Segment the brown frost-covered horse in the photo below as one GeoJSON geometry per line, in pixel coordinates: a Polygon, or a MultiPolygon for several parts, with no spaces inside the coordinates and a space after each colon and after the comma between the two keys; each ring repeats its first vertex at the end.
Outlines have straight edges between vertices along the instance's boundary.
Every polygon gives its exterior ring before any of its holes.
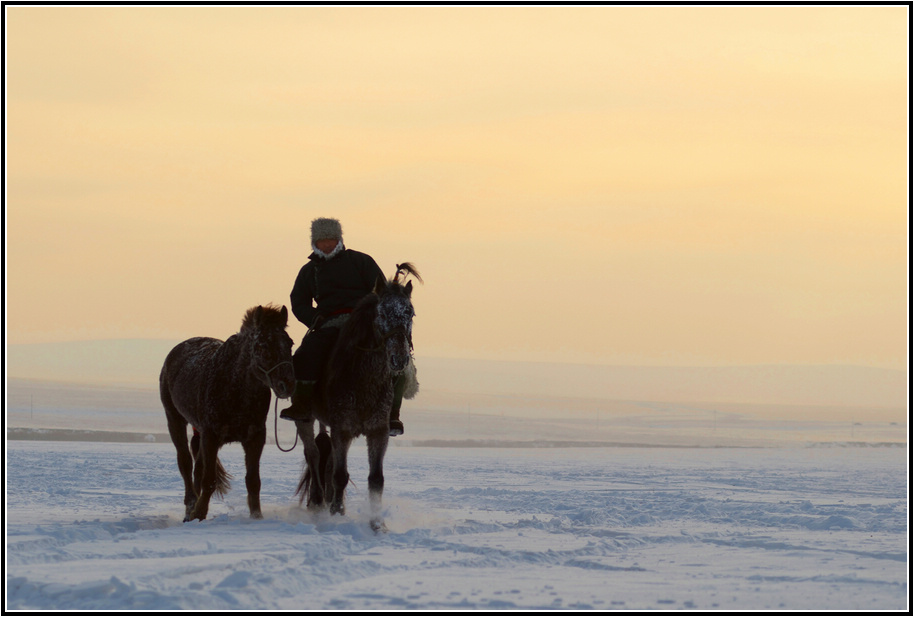
{"type": "Polygon", "coordinates": [[[365,434],[368,448],[369,466],[368,482],[372,529],[382,531],[381,498],[384,484],[383,463],[389,436],[389,417],[394,395],[394,377],[406,371],[412,356],[412,322],[415,314],[411,300],[412,282],[402,285],[400,275],[412,275],[422,280],[411,263],[397,265],[397,273],[391,281],[379,280],[373,293],[362,299],[343,326],[324,374],[316,387],[311,408],[313,419],[295,422],[305,449],[305,468],[297,490],[303,501],[307,495],[309,508],[329,507],[331,513],[344,513],[344,490],[349,480],[347,458],[352,439],[365,434]],[[329,439],[323,431],[315,438],[314,419],[330,429],[329,439]]]}
{"type": "Polygon", "coordinates": [[[278,398],[289,398],[295,386],[291,352],[293,341],[286,332],[289,311],[268,305],[250,308],[244,317],[240,331],[225,341],[203,337],[191,338],[179,344],[168,354],[160,375],[160,394],[167,418],[169,433],[177,451],[177,463],[185,485],[185,521],[205,519],[212,493],[224,494],[229,488],[229,477],[216,455],[223,444],[240,441],[244,449],[249,512],[252,518],[261,518],[259,464],[266,437],[266,422],[272,390],[278,398]],[[188,448],[187,423],[195,429],[188,448]]]}

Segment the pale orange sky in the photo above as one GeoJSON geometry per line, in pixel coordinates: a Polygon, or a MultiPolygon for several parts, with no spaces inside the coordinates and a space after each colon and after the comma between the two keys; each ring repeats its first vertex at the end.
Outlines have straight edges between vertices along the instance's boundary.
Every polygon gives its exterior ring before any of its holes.
{"type": "MultiPolygon", "coordinates": [[[[908,10],[906,6],[400,7],[10,7],[6,12],[6,220],[7,342],[16,343],[115,338],[227,337],[236,331],[247,307],[269,302],[286,304],[295,276],[310,252],[309,227],[314,216],[335,216],[342,221],[346,246],[371,254],[389,275],[398,261],[414,261],[427,282],[415,292],[417,355],[620,364],[853,364],[905,368],[908,333],[908,10]]],[[[298,342],[306,329],[296,322],[289,331],[298,342]]]]}

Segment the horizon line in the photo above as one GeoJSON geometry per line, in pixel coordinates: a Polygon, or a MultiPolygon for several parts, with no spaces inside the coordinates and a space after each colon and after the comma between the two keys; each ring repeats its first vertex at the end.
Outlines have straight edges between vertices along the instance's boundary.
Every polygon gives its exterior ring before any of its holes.
{"type": "MultiPolygon", "coordinates": [[[[467,354],[446,355],[439,353],[428,354],[416,353],[415,357],[431,360],[470,362],[485,362],[507,364],[528,364],[578,366],[616,368],[680,369],[710,369],[784,367],[801,368],[827,367],[832,368],[857,368],[903,372],[911,368],[908,360],[903,368],[898,368],[882,364],[842,362],[776,362],[734,363],[730,364],[702,362],[691,363],[685,362],[677,363],[659,362],[619,362],[572,360],[512,359],[485,357],[481,355],[471,356],[467,354]]],[[[187,339],[152,337],[126,337],[124,338],[107,338],[18,343],[5,343],[5,349],[16,347],[31,347],[65,345],[129,343],[158,343],[175,345],[187,339]]]]}

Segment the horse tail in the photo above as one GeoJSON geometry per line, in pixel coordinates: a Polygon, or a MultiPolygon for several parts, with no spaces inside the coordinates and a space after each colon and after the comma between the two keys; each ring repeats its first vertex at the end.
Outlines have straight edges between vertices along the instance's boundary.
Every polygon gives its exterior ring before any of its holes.
{"type": "Polygon", "coordinates": [[[320,487],[324,489],[324,498],[326,501],[326,489],[329,485],[329,475],[331,467],[332,444],[328,434],[323,430],[315,437],[315,444],[317,447],[319,455],[317,469],[317,479],[313,477],[310,468],[305,461],[302,476],[295,492],[299,497],[299,504],[303,503],[306,497],[310,495],[310,489],[311,483],[316,481],[320,487]]]}
{"type": "Polygon", "coordinates": [[[216,463],[216,474],[214,489],[214,493],[222,497],[227,493],[230,488],[230,480],[233,476],[227,472],[223,466],[220,459],[217,456],[216,463]]]}
{"type": "MultiPolygon", "coordinates": [[[[229,473],[228,474],[217,455],[216,462],[214,493],[222,497],[229,491],[231,485],[230,480],[233,476],[229,473]]],[[[198,431],[194,429],[190,443],[190,447],[194,462],[194,466],[202,464],[201,456],[202,452],[200,448],[201,438],[198,431]]]]}
{"type": "Polygon", "coordinates": [[[305,498],[309,493],[311,478],[310,470],[306,462],[304,465],[304,471],[294,494],[299,496],[299,502],[300,506],[304,502],[305,498]]]}

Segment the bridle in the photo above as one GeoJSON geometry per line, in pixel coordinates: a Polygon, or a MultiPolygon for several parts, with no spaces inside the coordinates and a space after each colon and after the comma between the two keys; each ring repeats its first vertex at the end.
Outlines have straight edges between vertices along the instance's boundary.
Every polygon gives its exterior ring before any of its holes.
{"type": "Polygon", "coordinates": [[[276,365],[268,370],[264,369],[259,366],[255,367],[264,374],[268,384],[271,390],[273,390],[272,381],[270,374],[277,369],[282,366],[287,364],[293,366],[291,361],[281,361],[276,365]]]}
{"type": "Polygon", "coordinates": [[[410,351],[413,351],[413,344],[411,334],[407,332],[407,329],[405,325],[398,325],[384,334],[379,333],[382,344],[386,343],[387,340],[400,333],[405,336],[409,345],[410,351]]]}
{"type": "Polygon", "coordinates": [[[407,334],[406,327],[405,325],[399,325],[384,333],[380,332],[379,328],[375,325],[375,332],[378,339],[378,343],[375,347],[367,348],[369,347],[355,346],[358,350],[371,353],[382,351],[388,340],[401,332],[406,337],[409,344],[410,351],[413,351],[413,344],[411,336],[407,334]]]}

